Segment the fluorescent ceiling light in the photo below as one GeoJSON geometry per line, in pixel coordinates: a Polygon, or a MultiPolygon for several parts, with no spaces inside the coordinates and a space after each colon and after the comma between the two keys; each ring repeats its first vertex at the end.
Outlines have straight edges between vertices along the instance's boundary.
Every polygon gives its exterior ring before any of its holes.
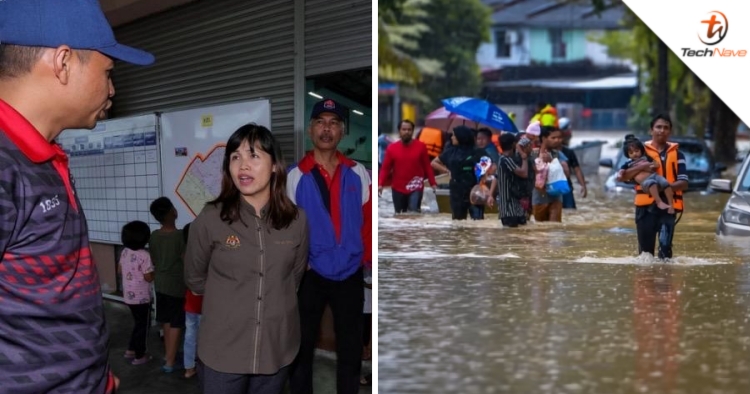
{"type": "Polygon", "coordinates": [[[354,113],[358,115],[364,115],[363,112],[357,110],[353,110],[353,114],[354,113]]]}
{"type": "Polygon", "coordinates": [[[321,99],[323,99],[323,97],[313,92],[308,92],[309,95],[316,98],[321,99]]]}

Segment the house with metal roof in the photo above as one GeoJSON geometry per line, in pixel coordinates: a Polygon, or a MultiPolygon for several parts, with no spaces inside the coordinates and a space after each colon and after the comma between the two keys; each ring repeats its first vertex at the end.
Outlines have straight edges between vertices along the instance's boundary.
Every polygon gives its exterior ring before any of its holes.
{"type": "Polygon", "coordinates": [[[592,126],[596,128],[620,128],[627,117],[623,114],[632,96],[637,92],[639,83],[634,65],[630,61],[608,57],[607,48],[591,39],[607,31],[625,29],[622,21],[628,9],[621,1],[610,0],[601,13],[594,9],[590,0],[483,0],[493,11],[490,41],[480,46],[477,53],[477,62],[482,70],[484,80],[482,96],[498,104],[513,106],[529,106],[541,101],[558,104],[562,103],[562,112],[573,118],[598,116],[597,109],[619,111],[619,116],[606,116],[615,120],[592,126]]]}

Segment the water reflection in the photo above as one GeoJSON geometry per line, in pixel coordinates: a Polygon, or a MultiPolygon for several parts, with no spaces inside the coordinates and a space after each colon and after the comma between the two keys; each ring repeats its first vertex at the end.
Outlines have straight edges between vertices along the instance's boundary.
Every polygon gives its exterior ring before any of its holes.
{"type": "Polygon", "coordinates": [[[714,234],[716,219],[726,199],[725,195],[689,193],[684,216],[676,229],[674,262],[667,264],[647,256],[637,256],[631,195],[610,198],[600,195],[579,202],[579,211],[565,212],[562,224],[547,223],[516,229],[504,229],[496,218],[478,222],[452,222],[449,215],[393,217],[386,200],[380,203],[378,287],[379,291],[379,393],[643,393],[750,393],[750,269],[746,263],[750,255],[747,239],[718,239],[714,234]]]}

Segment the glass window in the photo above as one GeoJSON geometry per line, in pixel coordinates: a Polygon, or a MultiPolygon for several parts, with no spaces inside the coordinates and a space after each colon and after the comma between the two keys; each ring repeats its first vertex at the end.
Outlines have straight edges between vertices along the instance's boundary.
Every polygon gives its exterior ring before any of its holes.
{"type": "Polygon", "coordinates": [[[503,30],[495,30],[496,58],[510,58],[511,46],[507,41],[508,35],[507,31],[503,30]]]}
{"type": "Polygon", "coordinates": [[[552,58],[555,59],[566,58],[566,45],[563,39],[563,33],[562,29],[549,29],[549,39],[551,46],[552,54],[552,58]]]}
{"type": "Polygon", "coordinates": [[[738,191],[750,191],[750,167],[746,167],[744,171],[740,177],[738,177],[739,186],[738,187],[738,191]]]}

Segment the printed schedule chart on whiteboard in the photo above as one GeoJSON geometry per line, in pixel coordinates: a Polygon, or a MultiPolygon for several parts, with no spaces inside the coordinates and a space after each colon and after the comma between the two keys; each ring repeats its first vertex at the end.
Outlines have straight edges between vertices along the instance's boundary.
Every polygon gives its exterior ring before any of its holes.
{"type": "Polygon", "coordinates": [[[138,220],[148,223],[152,231],[160,227],[149,212],[150,202],[160,196],[159,151],[157,132],[157,118],[154,114],[144,116],[100,122],[94,130],[66,130],[56,139],[69,156],[69,165],[75,184],[75,188],[88,222],[90,240],[120,244],[122,226],[128,222],[138,220]]]}

